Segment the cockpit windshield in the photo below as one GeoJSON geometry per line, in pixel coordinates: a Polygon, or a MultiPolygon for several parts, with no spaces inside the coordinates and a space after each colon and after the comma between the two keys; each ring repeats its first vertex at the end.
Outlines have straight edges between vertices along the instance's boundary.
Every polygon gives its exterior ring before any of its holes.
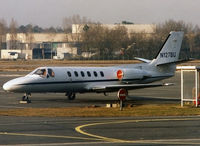
{"type": "Polygon", "coordinates": [[[37,69],[34,73],[33,71],[33,74],[38,75],[45,77],[49,78],[47,77],[51,76],[49,77],[54,77],[55,75],[54,71],[50,68],[46,69],[47,68],[39,68],[41,69],[37,69]]]}
{"type": "Polygon", "coordinates": [[[52,69],[48,68],[48,74],[52,77],[56,76],[55,75],[55,74],[52,69]]]}
{"type": "Polygon", "coordinates": [[[39,69],[37,70],[32,74],[47,76],[46,75],[46,69],[39,69]]]}

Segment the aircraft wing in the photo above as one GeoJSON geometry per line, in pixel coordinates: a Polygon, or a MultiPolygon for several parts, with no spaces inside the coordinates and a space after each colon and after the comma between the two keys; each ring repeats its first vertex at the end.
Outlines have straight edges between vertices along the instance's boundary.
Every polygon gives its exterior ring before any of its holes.
{"type": "Polygon", "coordinates": [[[163,86],[170,86],[175,84],[172,83],[166,83],[162,84],[126,84],[122,85],[124,84],[120,85],[100,85],[94,86],[90,89],[93,91],[100,92],[106,92],[106,91],[108,92],[117,91],[122,88],[129,90],[144,88],[154,87],[163,86]]]}

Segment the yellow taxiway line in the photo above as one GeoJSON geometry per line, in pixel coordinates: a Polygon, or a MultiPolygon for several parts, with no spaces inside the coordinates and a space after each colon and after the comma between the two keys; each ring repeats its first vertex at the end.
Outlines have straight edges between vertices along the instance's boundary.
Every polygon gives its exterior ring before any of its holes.
{"type": "Polygon", "coordinates": [[[75,127],[75,129],[77,132],[90,137],[86,138],[88,137],[82,137],[55,135],[36,134],[17,133],[0,132],[0,135],[22,136],[38,137],[55,138],[74,139],[84,140],[104,142],[113,143],[136,143],[140,144],[144,143],[159,144],[180,144],[178,145],[186,144],[190,145],[191,144],[200,144],[200,140],[199,138],[193,139],[167,139],[149,140],[127,140],[112,138],[107,137],[93,134],[88,132],[85,131],[87,130],[83,130],[84,128],[92,126],[104,125],[113,124],[120,124],[134,122],[132,123],[143,122],[153,122],[172,121],[179,121],[196,120],[200,120],[200,117],[195,118],[193,117],[191,118],[173,118],[153,119],[135,120],[126,120],[114,121],[94,123],[86,124],[75,127]]]}
{"type": "MultiPolygon", "coordinates": [[[[81,125],[76,127],[75,130],[79,133],[95,138],[96,138],[103,141],[121,143],[152,143],[157,143],[166,142],[164,141],[169,142],[167,139],[161,140],[127,140],[112,138],[101,136],[89,133],[90,132],[86,132],[83,130],[82,129],[87,127],[94,126],[102,125],[115,124],[129,123],[134,122],[134,123],[139,122],[154,122],[171,121],[178,121],[195,120],[199,120],[199,116],[198,118],[177,118],[155,119],[136,120],[129,120],[113,121],[108,122],[94,123],[81,125]]],[[[178,143],[178,139],[172,139],[172,141],[178,143]]],[[[200,140],[199,138],[198,140],[200,140]]],[[[181,143],[182,145],[182,142],[181,143]]]]}

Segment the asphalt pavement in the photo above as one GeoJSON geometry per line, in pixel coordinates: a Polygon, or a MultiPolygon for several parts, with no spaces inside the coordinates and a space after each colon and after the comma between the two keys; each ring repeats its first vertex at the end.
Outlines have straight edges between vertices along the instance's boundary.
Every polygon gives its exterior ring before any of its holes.
{"type": "Polygon", "coordinates": [[[121,118],[102,118],[104,117],[96,118],[78,118],[80,117],[75,118],[71,117],[66,118],[28,117],[1,117],[0,124],[0,145],[46,145],[44,146],[53,145],[109,145],[107,146],[114,145],[187,145],[200,144],[200,130],[198,129],[200,125],[200,117],[154,117],[132,118],[125,117],[121,118]]]}
{"type": "MultiPolygon", "coordinates": [[[[101,117],[92,118],[86,117],[56,117],[52,118],[48,117],[28,117],[6,116],[0,116],[0,145],[69,145],[147,145],[194,145],[200,144],[200,130],[198,129],[200,126],[200,116],[170,117],[107,117],[109,118],[101,117]]],[[[103,106],[107,103],[112,103],[117,101],[116,93],[109,93],[107,97],[102,94],[96,94],[92,93],[88,94],[77,94],[76,100],[72,101],[68,101],[64,94],[59,93],[43,94],[32,94],[31,98],[32,102],[31,104],[20,104],[19,102],[23,94],[8,93],[4,92],[2,88],[3,83],[13,78],[26,74],[26,72],[17,73],[13,72],[0,72],[0,109],[6,110],[12,108],[24,108],[31,107],[35,108],[42,107],[81,107],[93,105],[103,106]]],[[[176,83],[174,86],[143,89],[137,90],[133,90],[129,92],[130,97],[127,102],[134,104],[144,104],[155,103],[159,104],[166,103],[180,103],[180,74],[178,71],[175,76],[162,82],[176,83]]]]}

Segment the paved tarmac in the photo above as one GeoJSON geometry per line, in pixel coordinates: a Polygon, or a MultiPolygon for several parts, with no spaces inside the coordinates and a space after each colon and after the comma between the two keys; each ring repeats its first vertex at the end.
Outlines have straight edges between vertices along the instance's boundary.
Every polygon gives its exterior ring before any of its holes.
{"type": "Polygon", "coordinates": [[[30,118],[22,117],[1,117],[0,124],[0,145],[46,145],[44,146],[53,145],[96,145],[100,146],[101,145],[159,145],[187,145],[200,144],[200,130],[198,129],[200,125],[200,117],[173,117],[131,118],[86,118],[54,118],[28,117],[30,118]]]}
{"type": "MultiPolygon", "coordinates": [[[[143,145],[185,145],[200,144],[200,130],[198,129],[200,126],[200,116],[190,117],[133,117],[122,117],[110,118],[98,117],[100,118],[76,117],[51,118],[45,117],[26,117],[0,116],[0,145],[69,145],[143,145]]],[[[77,94],[77,99],[73,101],[68,101],[64,94],[33,94],[31,98],[33,103],[29,104],[19,104],[22,94],[7,93],[2,90],[2,84],[12,78],[25,74],[26,73],[0,72],[0,82],[1,86],[0,91],[0,109],[36,107],[59,107],[82,106],[87,106],[94,105],[105,106],[106,103],[112,103],[117,101],[116,93],[112,93],[107,96],[100,94],[77,94]]],[[[180,103],[180,73],[178,72],[175,77],[165,80],[165,82],[172,82],[176,84],[174,86],[142,89],[129,92],[130,98],[127,102],[132,104],[167,103],[180,103]]]]}

